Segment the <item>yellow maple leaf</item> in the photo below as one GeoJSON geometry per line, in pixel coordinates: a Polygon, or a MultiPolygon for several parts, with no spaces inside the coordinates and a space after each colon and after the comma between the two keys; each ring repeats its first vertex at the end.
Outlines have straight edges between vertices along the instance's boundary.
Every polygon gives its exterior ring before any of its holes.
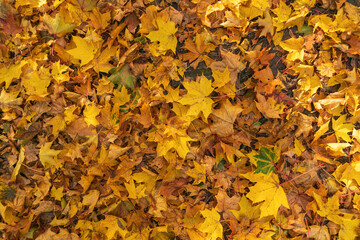
{"type": "Polygon", "coordinates": [[[317,70],[319,71],[320,75],[324,76],[331,77],[336,73],[336,71],[334,67],[334,63],[332,62],[325,62],[327,63],[323,63],[319,66],[317,66],[317,70]]]}
{"type": "Polygon", "coordinates": [[[101,110],[94,104],[90,104],[92,105],[87,105],[84,110],[85,121],[88,125],[92,125],[95,126],[99,124],[99,123],[96,118],[97,114],[98,116],[101,110]]]}
{"type": "Polygon", "coordinates": [[[76,119],[77,116],[73,113],[75,111],[76,107],[77,106],[74,105],[67,107],[64,112],[64,120],[66,124],[68,124],[72,122],[72,121],[76,119]]]}
{"type": "Polygon", "coordinates": [[[199,82],[184,82],[183,84],[187,91],[187,94],[182,97],[178,102],[184,105],[190,105],[187,115],[193,116],[197,116],[201,111],[204,115],[206,120],[212,111],[213,100],[208,97],[214,89],[211,85],[211,81],[202,76],[199,82]]]}
{"type": "Polygon", "coordinates": [[[228,68],[228,66],[226,66],[225,70],[222,72],[217,70],[213,70],[213,74],[214,80],[212,83],[212,85],[214,88],[218,87],[218,88],[222,87],[227,84],[231,80],[230,76],[230,72],[228,68]]]}
{"type": "Polygon", "coordinates": [[[58,136],[58,135],[61,130],[65,129],[66,125],[65,120],[64,121],[63,117],[59,114],[57,115],[49,121],[46,123],[53,126],[52,132],[54,136],[58,136]]]}
{"type": "Polygon", "coordinates": [[[128,198],[137,199],[144,197],[146,197],[146,196],[145,192],[146,188],[144,184],[140,184],[137,186],[136,186],[133,178],[131,176],[129,183],[125,183],[125,187],[129,194],[128,198]]]}
{"type": "Polygon", "coordinates": [[[143,228],[142,228],[137,231],[134,232],[134,230],[128,237],[127,235],[126,240],[146,240],[150,238],[149,236],[152,229],[148,226],[143,228]]]}
{"type": "Polygon", "coordinates": [[[167,152],[173,148],[175,149],[181,158],[185,158],[188,152],[190,151],[188,146],[187,143],[189,141],[193,141],[193,139],[188,136],[174,136],[176,137],[172,137],[164,139],[163,142],[157,145],[157,152],[159,156],[165,156],[167,152]]]}
{"type": "Polygon", "coordinates": [[[60,167],[60,163],[57,160],[57,156],[61,151],[62,150],[57,150],[51,149],[52,142],[47,142],[40,148],[39,157],[41,162],[45,168],[47,168],[51,166],[60,167]]]}
{"type": "Polygon", "coordinates": [[[303,61],[303,59],[305,51],[303,48],[304,40],[304,38],[291,38],[284,41],[281,41],[279,45],[285,50],[289,52],[286,58],[290,61],[295,61],[299,59],[301,61],[303,61]]]}
{"type": "Polygon", "coordinates": [[[68,50],[66,51],[76,59],[80,59],[81,63],[80,62],[80,66],[82,66],[88,63],[92,60],[94,59],[95,54],[97,50],[93,43],[83,38],[76,36],[73,37],[73,41],[76,45],[76,48],[68,50]]]}
{"type": "Polygon", "coordinates": [[[240,207],[240,210],[229,210],[233,213],[237,220],[241,221],[242,218],[255,219],[259,217],[260,217],[260,205],[257,205],[253,206],[249,200],[244,196],[241,199],[238,203],[240,207]]]}
{"type": "Polygon", "coordinates": [[[116,165],[118,163],[115,159],[109,158],[109,150],[107,150],[102,144],[101,148],[100,153],[98,160],[98,163],[103,166],[111,167],[116,165]]]}
{"type": "Polygon", "coordinates": [[[60,201],[61,201],[61,200],[64,195],[63,190],[64,192],[64,187],[61,187],[57,188],[53,186],[51,189],[51,198],[52,196],[55,200],[60,201]]]}
{"type": "Polygon", "coordinates": [[[209,51],[215,50],[215,45],[211,44],[209,35],[205,32],[201,33],[203,34],[196,34],[195,41],[195,43],[191,38],[187,38],[184,45],[184,48],[188,50],[189,52],[181,54],[182,59],[185,61],[189,61],[190,65],[194,67],[196,69],[199,63],[204,60],[206,62],[212,61],[211,60],[207,55],[206,53],[211,52],[209,51]]]}
{"type": "Polygon", "coordinates": [[[112,100],[115,105],[119,107],[125,104],[129,101],[130,101],[130,95],[128,93],[126,88],[124,87],[122,87],[120,91],[113,91],[114,97],[112,100]]]}
{"type": "Polygon", "coordinates": [[[335,132],[335,136],[336,136],[339,143],[341,138],[347,142],[351,142],[351,139],[349,135],[347,134],[353,130],[354,126],[353,124],[349,123],[344,124],[346,117],[345,115],[341,115],[337,120],[332,119],[332,127],[335,132]]]}
{"type": "Polygon", "coordinates": [[[327,122],[321,125],[319,129],[315,132],[314,137],[313,143],[314,142],[318,139],[329,130],[329,121],[327,121],[327,122]]]}
{"type": "Polygon", "coordinates": [[[35,96],[43,97],[47,95],[48,94],[47,89],[51,82],[51,77],[49,72],[48,69],[41,67],[38,71],[34,71],[29,74],[28,74],[22,78],[22,83],[25,88],[27,94],[35,96]]]}
{"type": "Polygon", "coordinates": [[[168,50],[172,50],[175,54],[176,52],[177,40],[175,36],[176,31],[177,33],[177,28],[175,27],[175,23],[171,21],[165,21],[160,17],[156,18],[156,20],[158,28],[158,30],[150,32],[147,36],[152,42],[159,42],[158,49],[164,53],[168,50]]]}
{"type": "Polygon", "coordinates": [[[202,211],[200,211],[205,220],[198,229],[200,231],[204,233],[207,233],[207,239],[210,240],[217,240],[218,238],[223,239],[223,227],[220,222],[220,214],[213,208],[212,210],[206,209],[202,211]]]}
{"type": "Polygon", "coordinates": [[[339,239],[348,240],[356,239],[357,236],[358,238],[358,227],[360,224],[360,219],[354,218],[356,219],[345,219],[344,217],[343,222],[343,223],[340,229],[339,234],[339,239]]]}
{"type": "Polygon", "coordinates": [[[192,184],[195,185],[200,184],[201,182],[205,183],[206,175],[206,171],[205,167],[194,161],[194,168],[187,170],[186,173],[189,176],[195,179],[194,183],[192,184]]]}
{"type": "Polygon", "coordinates": [[[133,173],[132,176],[134,180],[138,183],[145,183],[146,187],[146,191],[150,191],[149,192],[154,188],[156,183],[157,175],[150,171],[146,169],[143,169],[143,171],[138,173],[133,173]]]}
{"type": "Polygon", "coordinates": [[[7,89],[10,85],[11,81],[15,78],[19,78],[22,72],[21,69],[26,63],[26,61],[21,61],[20,63],[13,65],[12,65],[8,67],[3,65],[0,69],[0,76],[1,76],[0,80],[0,84],[4,82],[5,82],[5,88],[7,89]]]}
{"type": "Polygon", "coordinates": [[[269,175],[269,177],[264,177],[253,186],[249,188],[250,192],[246,195],[253,203],[257,203],[262,202],[260,209],[261,213],[260,218],[268,216],[277,216],[277,212],[281,205],[289,209],[289,207],[286,195],[283,189],[279,184],[278,176],[273,175],[269,175]]]}
{"type": "Polygon", "coordinates": [[[320,195],[319,195],[314,192],[313,191],[313,196],[319,208],[320,209],[316,211],[321,217],[325,217],[329,220],[341,225],[343,221],[341,214],[342,214],[339,210],[340,205],[339,202],[339,197],[340,193],[338,192],[331,197],[329,198],[327,197],[328,200],[327,203],[324,203],[320,195]]]}
{"type": "Polygon", "coordinates": [[[102,51],[101,51],[100,55],[93,60],[94,70],[99,73],[100,72],[107,72],[114,67],[113,65],[109,63],[111,57],[116,55],[117,49],[116,47],[110,47],[112,48],[107,48],[102,51]]]}
{"type": "Polygon", "coordinates": [[[274,27],[277,27],[277,31],[282,30],[284,26],[284,23],[287,22],[290,16],[292,10],[291,9],[285,2],[281,1],[279,1],[277,8],[273,9],[270,10],[278,16],[272,19],[274,27]]]}
{"type": "Polygon", "coordinates": [[[163,96],[167,103],[170,102],[172,102],[180,100],[182,98],[179,95],[179,88],[175,88],[174,90],[171,86],[168,86],[166,90],[168,94],[163,96]]]}
{"type": "Polygon", "coordinates": [[[129,233],[126,228],[126,222],[121,218],[111,215],[105,215],[105,219],[100,221],[99,222],[100,232],[101,230],[101,228],[106,228],[105,232],[108,239],[114,239],[117,233],[123,238],[121,239],[126,239],[125,237],[127,233],[129,233]]]}
{"type": "Polygon", "coordinates": [[[263,11],[264,11],[268,8],[270,8],[270,5],[268,1],[257,0],[253,0],[251,6],[254,7],[255,7],[263,11]]]}
{"type": "Polygon", "coordinates": [[[52,66],[52,69],[51,74],[53,78],[58,82],[56,83],[61,83],[69,80],[69,72],[67,71],[68,67],[68,66],[60,64],[60,61],[56,61],[52,66]]]}

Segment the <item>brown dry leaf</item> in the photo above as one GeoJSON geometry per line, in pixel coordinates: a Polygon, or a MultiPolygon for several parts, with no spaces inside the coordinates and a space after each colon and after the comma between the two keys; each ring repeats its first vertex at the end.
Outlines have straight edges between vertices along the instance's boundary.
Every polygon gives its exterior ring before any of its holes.
{"type": "Polygon", "coordinates": [[[276,103],[274,99],[270,97],[270,98],[267,99],[262,95],[258,93],[256,96],[257,96],[258,102],[256,102],[256,106],[260,112],[264,114],[266,117],[271,118],[280,118],[280,114],[283,112],[281,110],[275,109],[275,105],[276,103]]]}
{"type": "Polygon", "coordinates": [[[217,199],[216,211],[222,212],[232,210],[239,210],[239,207],[238,202],[240,201],[240,197],[236,195],[231,197],[229,197],[225,191],[221,190],[217,193],[216,199],[217,199]]]}
{"type": "Polygon", "coordinates": [[[360,146],[358,69],[360,8],[354,1],[266,1],[262,0],[188,1],[152,1],[60,0],[50,1],[19,0],[0,2],[0,210],[0,234],[2,239],[174,239],[304,239],[354,239],[358,234],[360,201],[358,195],[360,146]]]}
{"type": "Polygon", "coordinates": [[[226,68],[228,68],[230,72],[231,84],[235,84],[236,80],[237,80],[237,76],[239,72],[245,69],[245,65],[242,61],[242,58],[238,55],[229,52],[223,51],[221,51],[221,55],[223,59],[223,61],[219,62],[213,62],[210,66],[213,70],[217,70],[223,72],[224,72],[226,68]]]}
{"type": "Polygon", "coordinates": [[[88,212],[92,212],[95,206],[96,205],[100,195],[100,192],[97,190],[90,190],[88,194],[83,197],[82,205],[88,205],[89,207],[88,212]]]}

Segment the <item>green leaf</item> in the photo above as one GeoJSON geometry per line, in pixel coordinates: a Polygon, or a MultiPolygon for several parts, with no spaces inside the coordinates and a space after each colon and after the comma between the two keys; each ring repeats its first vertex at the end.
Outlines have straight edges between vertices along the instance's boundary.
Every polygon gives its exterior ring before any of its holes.
{"type": "Polygon", "coordinates": [[[50,17],[49,15],[45,14],[42,18],[43,22],[48,26],[50,33],[60,35],[64,35],[67,33],[68,33],[72,32],[76,25],[67,23],[64,17],[59,14],[56,14],[55,18],[50,17]]]}
{"type": "Polygon", "coordinates": [[[256,174],[259,173],[268,174],[272,172],[274,168],[274,164],[278,161],[278,158],[276,154],[275,150],[270,149],[263,147],[261,147],[260,151],[260,155],[254,155],[253,157],[257,164],[257,168],[254,173],[256,174]]]}
{"type": "Polygon", "coordinates": [[[305,36],[311,34],[313,32],[313,28],[308,26],[309,25],[303,25],[299,32],[299,33],[303,33],[305,36]]]}
{"type": "MultiPolygon", "coordinates": [[[[128,90],[129,89],[133,90],[135,85],[135,76],[132,74],[128,65],[124,65],[120,70],[113,72],[109,79],[112,82],[116,85],[118,85],[118,89],[122,88],[121,87],[121,86],[125,86],[128,90]]],[[[109,71],[112,72],[112,70],[109,71]]]]}

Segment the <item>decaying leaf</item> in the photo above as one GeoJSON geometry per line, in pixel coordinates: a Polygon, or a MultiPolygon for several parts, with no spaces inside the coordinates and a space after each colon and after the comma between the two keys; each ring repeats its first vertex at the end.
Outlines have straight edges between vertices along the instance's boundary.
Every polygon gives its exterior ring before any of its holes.
{"type": "Polygon", "coordinates": [[[360,136],[359,40],[360,6],[355,0],[300,0],[296,1],[238,0],[212,1],[188,0],[180,1],[30,0],[0,1],[0,239],[134,239],[192,239],[354,239],[359,236],[360,136]]]}

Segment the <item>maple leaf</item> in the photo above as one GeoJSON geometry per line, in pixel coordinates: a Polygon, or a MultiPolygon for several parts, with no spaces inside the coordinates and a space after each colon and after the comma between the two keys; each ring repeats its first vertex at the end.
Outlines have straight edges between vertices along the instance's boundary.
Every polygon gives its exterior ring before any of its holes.
{"type": "Polygon", "coordinates": [[[65,219],[57,219],[56,215],[55,217],[49,224],[52,226],[63,226],[69,223],[69,219],[63,218],[65,219]]]}
{"type": "Polygon", "coordinates": [[[216,210],[220,212],[228,211],[234,209],[238,209],[239,207],[238,202],[239,204],[240,197],[236,195],[231,197],[229,197],[225,191],[221,190],[220,190],[217,195],[216,197],[217,201],[216,210]]]}
{"type": "Polygon", "coordinates": [[[278,176],[271,174],[258,181],[255,185],[249,188],[250,192],[246,195],[253,203],[257,203],[262,202],[260,209],[261,213],[260,218],[268,216],[277,216],[278,210],[281,205],[289,209],[289,207],[286,195],[283,189],[279,184],[278,176]]]}
{"type": "Polygon", "coordinates": [[[215,50],[215,46],[207,41],[206,42],[207,35],[205,31],[204,33],[200,34],[196,34],[195,41],[194,43],[191,39],[186,39],[184,47],[186,49],[190,51],[187,53],[181,54],[182,59],[185,61],[189,61],[190,65],[196,68],[201,61],[205,60],[205,62],[212,60],[205,54],[211,51],[215,50]]]}
{"type": "Polygon", "coordinates": [[[256,218],[260,217],[260,207],[259,205],[255,206],[253,206],[249,200],[248,200],[244,195],[238,203],[240,208],[240,210],[229,210],[233,213],[237,220],[241,221],[242,218],[256,219],[256,218]]]}
{"type": "Polygon", "coordinates": [[[2,65],[0,69],[0,76],[1,74],[0,84],[4,82],[5,82],[5,88],[7,89],[10,85],[11,81],[15,78],[19,78],[22,73],[21,69],[26,63],[26,61],[21,61],[20,63],[11,65],[9,67],[2,65]]]}
{"type": "Polygon", "coordinates": [[[114,98],[112,100],[116,106],[121,106],[125,104],[130,101],[130,95],[128,93],[127,89],[124,87],[122,87],[120,91],[114,91],[114,98]]]}
{"type": "Polygon", "coordinates": [[[356,239],[357,236],[358,238],[358,227],[360,223],[360,219],[348,219],[344,218],[343,221],[343,223],[339,232],[339,239],[349,240],[352,239],[356,239]]]}
{"type": "Polygon", "coordinates": [[[202,76],[199,82],[184,82],[183,84],[188,93],[179,100],[178,102],[185,105],[191,105],[187,113],[187,114],[191,116],[197,116],[201,111],[204,115],[206,120],[212,111],[213,100],[208,97],[212,92],[214,90],[211,86],[211,81],[202,76]]]}
{"type": "Polygon", "coordinates": [[[132,233],[125,238],[128,240],[145,240],[149,239],[150,231],[151,233],[151,229],[148,225],[147,227],[142,228],[137,231],[133,232],[130,232],[132,233]]]}
{"type": "Polygon", "coordinates": [[[171,21],[166,21],[159,17],[155,20],[157,24],[158,28],[159,29],[155,31],[151,31],[147,36],[152,42],[159,42],[159,44],[158,49],[164,53],[168,50],[170,50],[174,53],[176,53],[177,40],[175,36],[176,31],[177,33],[177,28],[175,28],[175,23],[171,21]]]}
{"type": "Polygon", "coordinates": [[[195,167],[186,171],[186,174],[191,177],[195,179],[194,183],[192,184],[196,185],[201,183],[201,182],[205,183],[206,176],[206,172],[205,167],[196,162],[194,162],[194,165],[195,167]]]}
{"type": "Polygon", "coordinates": [[[51,76],[58,82],[56,83],[61,83],[69,80],[69,75],[67,71],[68,70],[68,66],[60,64],[60,61],[56,61],[52,66],[51,76]]]}
{"type": "Polygon", "coordinates": [[[288,21],[292,11],[290,7],[284,2],[283,1],[279,1],[279,3],[275,9],[271,9],[271,11],[277,15],[277,17],[273,18],[273,23],[274,27],[277,27],[277,31],[278,31],[284,28],[286,22],[288,21]]]}
{"type": "Polygon", "coordinates": [[[111,57],[116,55],[117,49],[116,47],[110,47],[112,48],[107,48],[100,52],[100,55],[94,58],[93,60],[94,70],[97,72],[107,72],[111,70],[111,69],[115,67],[111,64],[109,62],[111,58],[111,57]]]}
{"type": "Polygon", "coordinates": [[[60,35],[64,35],[64,34],[72,32],[75,27],[75,25],[73,24],[66,23],[65,18],[58,13],[59,14],[56,14],[55,18],[53,18],[46,14],[43,16],[41,20],[47,25],[50,31],[50,33],[60,35]]]}
{"type": "Polygon", "coordinates": [[[55,200],[60,201],[61,201],[61,200],[64,195],[63,190],[64,192],[64,187],[61,187],[57,188],[53,186],[51,189],[51,196],[54,197],[55,200]]]}
{"type": "Polygon", "coordinates": [[[52,143],[53,142],[46,142],[45,144],[41,146],[39,154],[39,157],[41,162],[45,168],[52,167],[50,166],[60,167],[60,163],[56,160],[58,159],[56,158],[61,151],[62,150],[55,150],[51,149],[52,143]]]}
{"type": "Polygon", "coordinates": [[[220,71],[216,70],[213,71],[213,75],[214,81],[213,80],[212,85],[214,88],[218,87],[218,88],[222,87],[231,81],[230,76],[230,72],[227,66],[224,71],[220,71]]]}
{"type": "Polygon", "coordinates": [[[216,70],[223,72],[224,72],[226,68],[228,68],[230,73],[231,84],[235,84],[236,80],[237,80],[238,74],[240,71],[244,70],[246,66],[245,65],[242,60],[243,60],[240,56],[230,52],[222,51],[221,49],[221,55],[223,59],[224,60],[220,62],[218,61],[213,62],[210,66],[213,71],[216,70]]]}
{"type": "Polygon", "coordinates": [[[268,32],[271,36],[273,33],[274,29],[271,16],[270,15],[270,14],[268,7],[264,13],[264,19],[258,19],[257,22],[258,22],[260,26],[264,26],[264,27],[261,32],[260,36],[266,36],[268,32]]]}
{"type": "Polygon", "coordinates": [[[135,85],[135,78],[133,74],[132,74],[128,65],[124,65],[120,70],[113,72],[111,72],[111,76],[109,78],[110,81],[117,85],[118,85],[118,89],[120,90],[122,86],[124,86],[129,89],[134,89],[135,85]]]}
{"type": "Polygon", "coordinates": [[[83,197],[82,205],[89,206],[89,207],[88,211],[92,213],[95,206],[96,205],[99,198],[100,192],[97,190],[90,190],[88,194],[83,197]]]}
{"type": "Polygon", "coordinates": [[[53,131],[54,136],[58,136],[58,135],[60,131],[65,129],[66,125],[65,121],[61,115],[59,114],[57,115],[49,121],[46,123],[53,126],[53,128],[52,133],[53,131]]]}
{"type": "Polygon", "coordinates": [[[42,97],[46,96],[48,93],[47,88],[50,84],[51,82],[51,78],[50,74],[47,69],[46,69],[42,67],[37,71],[33,71],[30,73],[25,75],[22,79],[22,83],[27,93],[27,94],[42,97]]]}
{"type": "Polygon", "coordinates": [[[9,93],[4,90],[2,90],[0,94],[0,107],[3,108],[7,108],[13,106],[19,105],[21,104],[23,99],[21,97],[17,97],[19,94],[19,92],[9,92],[9,93]]]}
{"type": "Polygon", "coordinates": [[[340,193],[338,192],[328,199],[327,203],[325,204],[322,199],[321,196],[313,192],[313,196],[319,208],[320,209],[316,211],[320,216],[325,217],[329,220],[340,225],[342,225],[343,219],[339,210],[339,197],[340,193]]]}
{"type": "MultiPolygon", "coordinates": [[[[98,160],[99,164],[104,166],[111,167],[117,165],[118,162],[112,157],[110,159],[109,155],[109,151],[103,146],[101,146],[100,153],[98,160]]],[[[115,150],[113,147],[112,150],[115,150]]],[[[121,155],[121,152],[120,153],[121,155]]]]}
{"type": "Polygon", "coordinates": [[[315,134],[314,133],[314,138],[313,142],[320,138],[320,137],[328,131],[329,127],[329,121],[325,122],[327,123],[322,124],[315,134]]]}
{"type": "Polygon", "coordinates": [[[97,50],[93,43],[83,38],[78,36],[74,36],[73,39],[73,41],[76,45],[76,47],[66,51],[76,59],[80,59],[81,62],[80,65],[81,66],[85,65],[94,59],[95,54],[97,50]]]}
{"type": "Polygon", "coordinates": [[[280,118],[280,114],[282,113],[282,106],[278,107],[276,101],[272,98],[271,97],[267,99],[262,95],[258,93],[257,95],[256,95],[259,102],[256,102],[256,106],[261,113],[265,114],[266,117],[271,118],[280,118]]]}
{"type": "Polygon", "coordinates": [[[88,125],[92,125],[95,126],[99,124],[99,123],[96,118],[97,114],[98,116],[101,110],[94,104],[90,104],[92,105],[87,105],[84,110],[85,121],[88,125]]]}
{"type": "Polygon", "coordinates": [[[259,173],[268,174],[272,172],[274,168],[275,164],[278,160],[278,157],[276,153],[276,147],[274,151],[270,149],[263,147],[261,147],[260,150],[260,154],[258,155],[254,155],[253,158],[256,162],[257,164],[257,168],[254,173],[259,173]]]}
{"type": "Polygon", "coordinates": [[[346,163],[338,167],[333,174],[337,180],[343,182],[348,188],[352,188],[353,185],[357,183],[358,185],[360,182],[360,176],[359,174],[360,170],[360,166],[359,162],[353,162],[353,161],[349,164],[350,163],[346,163]],[[356,183],[354,181],[355,179],[356,183]]]}
{"type": "Polygon", "coordinates": [[[351,139],[349,135],[347,134],[353,130],[354,126],[353,124],[349,123],[344,124],[345,120],[346,122],[346,117],[345,115],[341,115],[337,120],[332,119],[332,127],[335,132],[338,142],[340,142],[340,139],[342,139],[346,141],[347,142],[351,142],[351,139]]]}
{"type": "Polygon", "coordinates": [[[114,239],[117,233],[124,239],[125,239],[125,236],[129,233],[127,229],[126,228],[126,222],[121,218],[111,215],[105,215],[105,219],[100,221],[99,224],[101,228],[106,228],[105,232],[108,239],[114,239]]]}
{"type": "Polygon", "coordinates": [[[233,126],[235,121],[237,117],[243,110],[242,106],[236,105],[232,105],[230,101],[226,99],[224,103],[223,101],[220,107],[220,108],[213,110],[211,114],[213,121],[213,122],[210,126],[210,127],[202,131],[205,133],[214,133],[222,137],[231,136],[234,132],[234,128],[233,126]]]}
{"type": "Polygon", "coordinates": [[[189,152],[189,148],[187,144],[187,142],[192,141],[194,141],[191,137],[187,136],[177,136],[175,137],[162,140],[164,141],[160,144],[158,144],[157,148],[157,152],[159,156],[164,156],[170,149],[174,148],[177,152],[181,158],[185,158],[186,156],[189,152]]]}
{"type": "Polygon", "coordinates": [[[135,183],[133,178],[131,178],[129,182],[130,183],[125,183],[125,186],[129,194],[128,198],[136,199],[144,197],[146,197],[145,190],[146,188],[144,184],[140,184],[137,186],[135,186],[135,183]]]}
{"type": "Polygon", "coordinates": [[[294,61],[298,60],[298,59],[302,61],[304,56],[304,51],[303,46],[304,42],[304,38],[290,38],[290,39],[283,41],[281,41],[279,45],[285,50],[289,52],[287,56],[285,57],[290,61],[294,61]]]}
{"type": "Polygon", "coordinates": [[[220,215],[214,208],[211,210],[207,209],[200,211],[205,220],[198,229],[202,232],[207,233],[207,239],[210,240],[217,240],[218,238],[223,239],[223,227],[220,222],[220,215]]]}

